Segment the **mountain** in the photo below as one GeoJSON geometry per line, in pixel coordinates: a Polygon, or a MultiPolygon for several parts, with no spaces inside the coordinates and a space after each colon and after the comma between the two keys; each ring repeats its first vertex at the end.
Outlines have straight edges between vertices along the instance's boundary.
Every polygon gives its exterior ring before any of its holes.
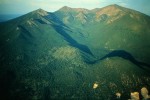
{"type": "Polygon", "coordinates": [[[118,92],[122,94],[120,99],[129,99],[131,92],[139,91],[143,86],[150,90],[150,55],[150,16],[144,14],[140,12],[114,4],[115,5],[110,5],[103,8],[97,8],[90,10],[82,8],[71,8],[66,6],[59,9],[59,10],[52,13],[39,9],[14,19],[0,23],[0,94],[0,99],[9,100],[35,100],[39,99],[43,100],[58,99],[101,99],[105,100],[109,99],[114,100],[118,92]]]}

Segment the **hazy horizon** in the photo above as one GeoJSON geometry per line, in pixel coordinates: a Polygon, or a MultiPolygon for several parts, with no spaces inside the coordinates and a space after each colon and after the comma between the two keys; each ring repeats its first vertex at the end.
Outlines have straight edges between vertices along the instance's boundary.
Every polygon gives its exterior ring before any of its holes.
{"type": "Polygon", "coordinates": [[[40,8],[46,11],[51,12],[57,11],[59,9],[64,6],[67,6],[73,8],[84,8],[88,9],[101,8],[112,4],[116,4],[121,6],[136,10],[148,15],[150,15],[150,0],[118,0],[74,0],[70,1],[66,0],[28,0],[24,1],[18,0],[10,0],[12,1],[6,0],[1,0],[0,3],[0,14],[25,14],[29,12],[33,11],[40,8]]]}

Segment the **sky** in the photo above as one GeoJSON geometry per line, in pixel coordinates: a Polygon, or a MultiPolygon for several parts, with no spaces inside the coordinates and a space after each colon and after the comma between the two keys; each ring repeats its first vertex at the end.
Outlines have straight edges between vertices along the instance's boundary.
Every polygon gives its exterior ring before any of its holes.
{"type": "Polygon", "coordinates": [[[86,8],[88,9],[101,8],[108,5],[115,4],[116,4],[129,8],[139,11],[148,15],[150,15],[150,0],[0,0],[0,14],[24,14],[40,8],[45,10],[49,12],[53,12],[59,9],[64,6],[66,6],[74,8],[86,8]]]}

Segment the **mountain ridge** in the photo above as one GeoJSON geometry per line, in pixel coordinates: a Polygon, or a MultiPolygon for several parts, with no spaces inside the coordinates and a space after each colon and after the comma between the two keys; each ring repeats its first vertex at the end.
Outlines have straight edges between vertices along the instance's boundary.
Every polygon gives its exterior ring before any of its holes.
{"type": "Polygon", "coordinates": [[[106,7],[89,10],[81,8],[76,8],[64,7],[55,12],[50,12],[40,9],[30,12],[22,16],[6,22],[0,23],[0,93],[0,99],[11,100],[32,100],[39,99],[43,100],[60,99],[92,99],[115,100],[116,98],[115,94],[119,92],[121,95],[120,99],[127,99],[131,97],[129,92],[138,91],[143,87],[150,89],[150,68],[150,29],[150,16],[145,15],[136,11],[116,5],[110,5],[106,7]],[[97,83],[97,89],[92,87],[97,83]]]}
{"type": "MultiPolygon", "coordinates": [[[[122,10],[119,10],[124,8],[118,5],[114,4],[105,7],[101,9],[101,7],[97,12],[96,11],[94,16],[89,14],[90,15],[88,15],[84,13],[76,11],[78,12],[78,13],[74,15],[71,14],[71,17],[66,19],[65,15],[66,16],[70,16],[70,14],[64,15],[61,16],[61,12],[59,15],[59,11],[61,10],[58,10],[58,14],[56,10],[56,12],[54,12],[54,17],[52,19],[50,18],[52,15],[50,15],[50,13],[41,9],[36,10],[27,14],[18,18],[20,18],[20,20],[17,20],[19,24],[14,25],[16,28],[17,31],[20,28],[17,26],[22,24],[19,22],[23,21],[22,25],[23,24],[31,26],[36,26],[36,24],[37,22],[43,24],[52,25],[53,27],[53,24],[63,23],[67,25],[68,26],[74,27],[74,29],[78,28],[81,29],[83,27],[87,27],[86,24],[89,26],[90,24],[95,23],[93,20],[93,18],[97,18],[95,20],[98,25],[99,24],[110,25],[115,23],[119,20],[124,16],[129,16],[128,19],[129,17],[133,18],[133,15],[125,15],[124,11],[123,14],[118,12],[122,12],[122,10]],[[113,9],[112,8],[116,10],[113,10],[117,12],[113,13],[108,9],[113,9]],[[107,12],[109,11],[113,14],[115,14],[116,15],[112,15],[107,12]],[[78,27],[76,27],[76,24],[80,26],[78,27]],[[50,19],[49,21],[49,17],[50,19]],[[90,20],[91,18],[92,20],[90,20]],[[66,22],[67,20],[67,24],[66,22]],[[91,17],[92,16],[94,17],[91,17]],[[72,17],[74,18],[71,18],[72,17]]],[[[130,30],[136,31],[135,32],[139,30],[144,26],[148,26],[147,23],[149,22],[144,21],[146,23],[141,27],[141,25],[136,27],[137,26],[133,24],[133,25],[129,27],[133,29],[130,30]]],[[[64,9],[72,9],[77,10],[75,9],[79,9],[83,10],[80,8],[71,8],[66,6],[60,9],[66,8],[64,9]]],[[[146,30],[147,32],[150,31],[148,28],[145,28],[145,32],[146,30]]],[[[141,20],[140,18],[137,18],[137,20],[141,20]]],[[[134,22],[135,24],[138,22],[134,22]]],[[[128,26],[127,29],[129,29],[128,26]]],[[[144,28],[143,28],[142,30],[144,30],[144,28]]],[[[85,35],[88,33],[84,34],[85,35]]],[[[84,39],[83,36],[82,38],[84,39]]],[[[70,12],[69,10],[68,12],[70,12]]],[[[143,20],[145,20],[144,18],[143,20]]],[[[71,33],[70,35],[72,35],[71,33]]],[[[126,8],[125,9],[126,11],[126,8]]],[[[15,19],[14,20],[15,22],[15,19]]]]}

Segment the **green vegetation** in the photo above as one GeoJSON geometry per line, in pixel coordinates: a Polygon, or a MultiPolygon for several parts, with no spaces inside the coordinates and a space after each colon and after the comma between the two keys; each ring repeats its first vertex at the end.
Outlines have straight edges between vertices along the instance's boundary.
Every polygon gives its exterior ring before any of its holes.
{"type": "Polygon", "coordinates": [[[116,5],[111,5],[100,9],[96,9],[92,10],[64,7],[54,13],[50,13],[43,10],[39,9],[17,18],[6,22],[0,23],[0,93],[0,99],[11,100],[31,100],[70,99],[99,99],[106,100],[108,99],[113,100],[117,98],[115,93],[121,93],[120,99],[124,99],[126,100],[130,98],[130,92],[139,91],[143,86],[150,90],[150,55],[150,17],[139,12],[116,5]],[[116,52],[122,49],[122,53],[116,53],[116,52]],[[92,88],[95,83],[99,86],[92,88]]]}

